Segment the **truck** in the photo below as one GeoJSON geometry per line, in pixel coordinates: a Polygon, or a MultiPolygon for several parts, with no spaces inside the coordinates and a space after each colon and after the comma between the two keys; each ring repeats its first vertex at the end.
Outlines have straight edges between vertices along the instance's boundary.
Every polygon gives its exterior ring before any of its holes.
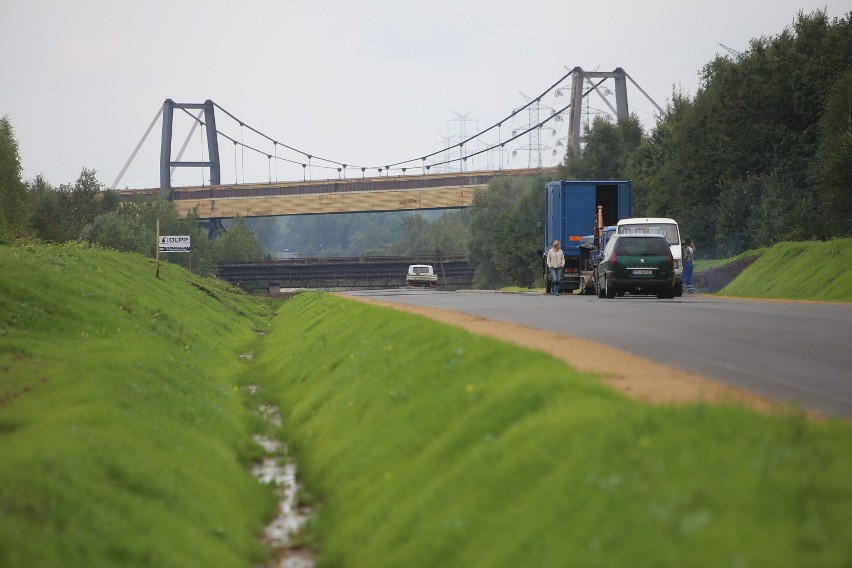
{"type": "MultiPolygon", "coordinates": [[[[560,240],[566,262],[561,285],[561,291],[572,292],[579,289],[581,293],[591,293],[594,289],[594,269],[603,234],[603,228],[616,226],[619,220],[630,217],[632,212],[632,182],[628,180],[605,180],[595,181],[563,180],[546,183],[546,215],[544,231],[544,253],[549,249],[553,240],[560,240]]],[[[548,293],[550,286],[546,265],[543,261],[544,280],[548,293]]]]}

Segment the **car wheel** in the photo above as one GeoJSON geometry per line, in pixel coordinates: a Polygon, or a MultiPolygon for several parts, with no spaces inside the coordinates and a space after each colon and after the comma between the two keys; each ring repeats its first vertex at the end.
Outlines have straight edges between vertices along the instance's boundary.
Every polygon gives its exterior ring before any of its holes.
{"type": "Polygon", "coordinates": [[[601,299],[605,298],[605,293],[604,289],[600,284],[599,277],[595,277],[595,286],[597,293],[598,298],[602,298],[601,299]]]}
{"type": "Polygon", "coordinates": [[[605,294],[606,298],[611,299],[615,298],[616,294],[616,292],[614,289],[610,289],[609,282],[608,284],[608,279],[605,278],[605,282],[606,290],[605,294]]]}
{"type": "Polygon", "coordinates": [[[674,287],[673,292],[673,297],[682,297],[683,291],[682,282],[678,282],[674,287]]]}

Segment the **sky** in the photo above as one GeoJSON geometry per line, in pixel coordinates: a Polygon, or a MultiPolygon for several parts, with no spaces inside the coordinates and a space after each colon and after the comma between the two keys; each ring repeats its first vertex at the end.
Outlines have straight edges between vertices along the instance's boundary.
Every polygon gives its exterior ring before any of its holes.
{"type": "MultiPolygon", "coordinates": [[[[675,89],[693,96],[698,91],[701,68],[728,48],[744,52],[752,38],[776,35],[794,23],[797,13],[825,9],[832,19],[852,11],[852,1],[770,0],[611,0],[607,2],[560,0],[317,0],[171,1],[75,0],[0,0],[0,115],[10,119],[18,142],[25,180],[41,175],[53,186],[75,182],[83,168],[95,170],[101,183],[112,187],[151,123],[155,125],[117,185],[118,189],[159,187],[161,121],[153,121],[167,98],[183,104],[211,100],[243,122],[244,127],[216,109],[217,129],[262,152],[256,153],[219,136],[222,184],[362,176],[360,169],[416,159],[408,165],[419,172],[423,157],[500,122],[501,126],[467,145],[468,151],[499,144],[536,121],[528,109],[506,118],[576,67],[599,72],[621,67],[663,109],[675,89]],[[250,131],[249,126],[281,143],[315,157],[310,160],[250,131]],[[321,158],[348,164],[342,173],[321,158]]],[[[538,140],[525,136],[506,146],[503,153],[487,152],[467,163],[467,169],[555,165],[563,156],[568,122],[550,121],[538,140]]],[[[191,130],[192,118],[176,110],[172,141],[174,158],[188,136],[183,161],[207,160],[202,129],[191,130]]],[[[656,107],[628,82],[628,106],[648,131],[655,125],[656,107]]],[[[179,168],[171,179],[174,186],[208,184],[209,169],[179,168]]],[[[554,91],[540,100],[539,121],[567,104],[570,82],[560,99],[554,91]]],[[[600,97],[588,97],[587,118],[607,109],[600,97]]]]}

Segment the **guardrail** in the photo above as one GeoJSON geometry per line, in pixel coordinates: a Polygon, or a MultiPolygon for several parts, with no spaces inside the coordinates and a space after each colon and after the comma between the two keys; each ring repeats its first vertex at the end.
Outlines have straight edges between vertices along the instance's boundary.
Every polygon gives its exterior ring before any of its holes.
{"type": "Polygon", "coordinates": [[[267,290],[272,292],[282,288],[314,288],[318,289],[339,288],[391,288],[404,287],[408,266],[412,264],[430,264],[434,266],[439,288],[460,288],[470,286],[473,279],[474,269],[464,256],[441,256],[437,258],[432,255],[419,257],[410,256],[356,257],[337,256],[333,257],[289,258],[281,260],[246,263],[235,263],[219,264],[217,268],[218,277],[248,290],[267,290]]]}

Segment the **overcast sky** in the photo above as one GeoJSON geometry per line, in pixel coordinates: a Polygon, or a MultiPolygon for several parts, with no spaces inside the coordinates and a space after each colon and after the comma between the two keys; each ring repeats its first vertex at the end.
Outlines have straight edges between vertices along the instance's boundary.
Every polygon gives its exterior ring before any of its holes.
{"type": "MultiPolygon", "coordinates": [[[[675,87],[694,95],[702,66],[724,51],[720,44],[742,52],[753,37],[775,35],[794,22],[797,12],[826,8],[830,17],[841,17],[852,8],[851,0],[661,0],[657,1],[487,0],[327,0],[164,1],[126,2],[119,0],[0,0],[0,116],[8,114],[16,133],[26,180],[41,174],[54,186],[75,181],[83,168],[96,169],[99,181],[111,186],[166,98],[185,103],[212,100],[249,125],[282,143],[336,161],[367,166],[387,164],[427,155],[463,135],[491,126],[549,87],[572,67],[608,72],[620,66],[663,108],[675,87]]],[[[241,150],[220,137],[222,183],[301,179],[304,169],[241,150]]],[[[158,121],[118,188],[158,187],[161,127],[158,121]]],[[[218,130],[268,152],[300,162],[305,158],[276,148],[217,111],[218,130]]],[[[556,164],[565,149],[557,144],[567,133],[567,120],[541,135],[544,165],[556,164]]],[[[655,107],[629,84],[628,103],[649,130],[654,124],[655,107]]],[[[512,129],[527,128],[530,114],[523,113],[484,139],[489,144],[507,139],[512,129]]],[[[527,167],[531,140],[518,140],[515,155],[504,152],[504,167],[527,167]]],[[[200,185],[208,176],[198,169],[181,169],[175,176],[173,185],[200,185]]],[[[173,138],[175,154],[190,131],[191,119],[178,111],[173,138]]],[[[183,160],[206,158],[198,130],[193,134],[183,160]]],[[[565,97],[544,99],[540,117],[568,103],[565,97]]],[[[320,169],[315,159],[308,173],[313,179],[337,177],[337,171],[320,169]]],[[[607,110],[599,98],[591,97],[589,106],[607,110]]]]}

